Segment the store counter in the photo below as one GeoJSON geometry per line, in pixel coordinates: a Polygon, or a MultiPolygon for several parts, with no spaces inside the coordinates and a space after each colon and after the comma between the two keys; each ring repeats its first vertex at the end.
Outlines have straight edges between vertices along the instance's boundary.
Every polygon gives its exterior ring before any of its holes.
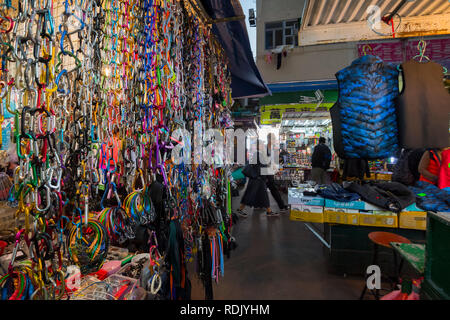
{"type": "MultiPolygon", "coordinates": [[[[325,251],[328,256],[332,271],[349,274],[363,274],[370,263],[372,258],[372,245],[368,238],[369,232],[380,231],[392,232],[403,236],[416,243],[425,243],[425,231],[427,227],[427,213],[423,211],[414,204],[406,208],[398,214],[375,206],[363,201],[339,202],[317,196],[313,197],[303,195],[302,188],[289,188],[288,193],[288,202],[291,207],[290,220],[304,222],[306,228],[312,232],[329,250],[325,251]]],[[[384,268],[388,269],[392,267],[390,261],[392,257],[392,252],[382,252],[380,263],[384,268]]]]}
{"type": "Polygon", "coordinates": [[[409,206],[398,214],[376,206],[361,200],[348,202],[341,202],[323,198],[319,196],[307,196],[303,195],[304,188],[289,188],[288,193],[288,204],[291,205],[290,219],[294,221],[340,224],[358,226],[366,226],[422,230],[426,230],[426,221],[427,213],[413,204],[409,206]]]}

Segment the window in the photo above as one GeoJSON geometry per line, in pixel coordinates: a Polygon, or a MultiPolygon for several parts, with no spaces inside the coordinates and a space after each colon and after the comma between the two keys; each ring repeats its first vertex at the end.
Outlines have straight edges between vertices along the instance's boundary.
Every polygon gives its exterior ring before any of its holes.
{"type": "Polygon", "coordinates": [[[280,110],[274,109],[276,110],[272,110],[270,114],[270,119],[280,119],[281,117],[280,110]]]}
{"type": "Polygon", "coordinates": [[[272,49],[282,45],[291,45],[298,46],[298,40],[299,20],[298,19],[294,20],[291,20],[279,22],[274,22],[266,23],[265,28],[265,46],[266,50],[272,49]]]}

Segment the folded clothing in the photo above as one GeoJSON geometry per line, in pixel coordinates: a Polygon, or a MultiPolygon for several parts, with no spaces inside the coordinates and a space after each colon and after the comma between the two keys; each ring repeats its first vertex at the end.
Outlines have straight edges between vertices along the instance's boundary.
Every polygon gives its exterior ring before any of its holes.
{"type": "Polygon", "coordinates": [[[344,188],[347,190],[359,194],[363,200],[376,206],[398,213],[415,202],[415,196],[407,187],[400,183],[394,182],[370,182],[363,184],[353,182],[344,188]]]}
{"type": "Polygon", "coordinates": [[[324,198],[325,198],[341,202],[345,202],[356,201],[360,199],[360,197],[358,194],[350,192],[343,188],[340,184],[334,183],[333,183],[329,185],[320,185],[316,187],[316,190],[318,194],[324,198]]]}
{"type": "Polygon", "coordinates": [[[441,212],[450,212],[450,188],[439,189],[438,187],[434,185],[424,181],[419,181],[413,186],[409,187],[411,191],[415,194],[416,200],[416,205],[420,208],[426,211],[441,212]]]}
{"type": "Polygon", "coordinates": [[[319,194],[315,191],[311,191],[305,190],[304,192],[303,190],[303,195],[305,196],[309,196],[314,197],[318,195],[319,194]]]}

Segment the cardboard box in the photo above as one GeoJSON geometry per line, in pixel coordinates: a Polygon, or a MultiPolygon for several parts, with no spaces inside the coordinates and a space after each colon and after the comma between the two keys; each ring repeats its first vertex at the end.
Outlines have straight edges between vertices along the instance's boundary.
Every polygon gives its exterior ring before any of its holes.
{"type": "Polygon", "coordinates": [[[359,215],[359,225],[366,226],[384,227],[397,228],[398,226],[398,216],[396,213],[388,211],[368,210],[360,210],[359,215]]]}
{"type": "Polygon", "coordinates": [[[427,212],[423,212],[418,211],[418,212],[403,211],[400,213],[399,222],[399,227],[405,229],[426,230],[427,224],[427,212]]]}
{"type": "Polygon", "coordinates": [[[320,223],[324,223],[324,218],[323,207],[317,206],[297,205],[293,205],[292,207],[291,205],[290,216],[290,220],[296,221],[309,222],[320,223]]]}
{"type": "Polygon", "coordinates": [[[391,181],[392,177],[392,174],[388,174],[378,173],[376,175],[376,179],[378,180],[387,181],[391,181]]]}
{"type": "Polygon", "coordinates": [[[321,206],[323,207],[325,203],[325,199],[319,196],[304,196],[303,193],[303,189],[301,188],[289,188],[288,191],[288,204],[293,205],[302,205],[317,206],[321,206]]]}
{"type": "Polygon", "coordinates": [[[364,180],[376,180],[376,173],[371,173],[370,177],[368,179],[364,174],[364,180]]]}
{"type": "MultiPolygon", "coordinates": [[[[324,208],[324,222],[339,224],[355,225],[359,225],[359,211],[357,210],[352,210],[356,212],[351,213],[339,211],[328,210],[328,208],[324,208]]],[[[339,210],[350,210],[352,209],[336,209],[339,210]]]]}
{"type": "Polygon", "coordinates": [[[383,209],[375,206],[366,202],[362,201],[341,202],[329,199],[325,199],[325,207],[330,208],[341,208],[345,209],[364,210],[376,210],[383,211],[383,209]]]}
{"type": "Polygon", "coordinates": [[[319,213],[323,213],[324,208],[321,206],[300,205],[292,205],[291,208],[291,210],[297,211],[310,212],[319,213]]]}
{"type": "Polygon", "coordinates": [[[399,228],[409,229],[422,230],[426,230],[427,220],[427,213],[421,209],[415,204],[415,203],[403,209],[399,216],[399,228]]]}

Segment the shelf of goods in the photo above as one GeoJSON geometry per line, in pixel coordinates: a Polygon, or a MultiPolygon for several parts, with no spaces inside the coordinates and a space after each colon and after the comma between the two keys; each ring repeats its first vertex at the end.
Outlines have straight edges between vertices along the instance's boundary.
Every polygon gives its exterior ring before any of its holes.
{"type": "Polygon", "coordinates": [[[304,196],[301,188],[289,188],[288,193],[288,203],[291,207],[290,218],[293,221],[354,225],[394,228],[422,230],[426,230],[426,221],[427,213],[419,208],[414,204],[407,207],[398,214],[375,206],[369,203],[362,201],[341,202],[323,198],[319,196],[304,196]]]}
{"type": "Polygon", "coordinates": [[[0,204],[1,253],[0,288],[2,300],[63,299],[72,296],[74,300],[97,299],[143,299],[138,286],[156,300],[190,300],[190,281],[186,265],[200,255],[203,262],[196,272],[212,277],[203,281],[209,300],[213,290],[212,283],[224,275],[224,257],[232,245],[230,166],[206,162],[196,153],[192,162],[178,156],[189,143],[176,132],[202,133],[214,128],[222,132],[231,127],[232,77],[227,53],[207,14],[198,8],[198,1],[101,0],[94,1],[52,0],[40,1],[2,0],[1,19],[5,24],[0,33],[2,45],[0,81],[2,105],[0,125],[7,110],[14,120],[11,136],[16,146],[11,149],[18,165],[14,171],[13,186],[9,189],[0,188],[0,199],[9,198],[0,204]],[[130,257],[111,257],[113,247],[130,248],[130,257]],[[69,281],[72,277],[82,280],[76,291],[69,281]]]}

